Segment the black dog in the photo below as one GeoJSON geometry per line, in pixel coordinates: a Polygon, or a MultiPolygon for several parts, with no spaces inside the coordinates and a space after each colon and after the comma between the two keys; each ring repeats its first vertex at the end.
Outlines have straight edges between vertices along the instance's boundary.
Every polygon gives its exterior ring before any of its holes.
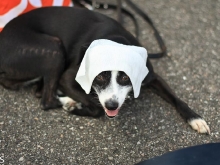
{"type": "MultiPolygon", "coordinates": [[[[43,110],[60,107],[61,103],[65,106],[73,107],[74,102],[72,99],[82,103],[82,107],[78,106],[74,107],[74,114],[85,116],[90,116],[97,117],[104,114],[104,108],[107,115],[112,117],[117,115],[119,108],[124,101],[127,94],[132,88],[129,78],[124,72],[118,71],[108,71],[100,73],[94,80],[92,86],[98,95],[103,108],[100,107],[91,94],[87,95],[75,80],[76,75],[86,50],[93,41],[99,39],[106,39],[126,45],[141,46],[139,42],[127,31],[118,23],[114,20],[101,14],[84,9],[63,7],[49,7],[34,10],[18,17],[9,22],[0,34],[0,84],[9,89],[16,89],[28,82],[34,80],[38,82],[38,87],[36,93],[37,97],[42,97],[41,105],[43,110]],[[119,86],[124,87],[121,101],[117,101],[118,96],[101,101],[104,97],[102,91],[111,86],[113,79],[119,86]],[[57,88],[65,95],[69,97],[67,99],[57,98],[57,88]]],[[[206,123],[201,117],[188,107],[186,103],[179,99],[162,78],[155,73],[149,60],[147,60],[146,67],[150,70],[143,82],[143,87],[151,87],[155,89],[158,94],[174,106],[181,115],[192,127],[200,133],[211,133],[206,123]]]]}

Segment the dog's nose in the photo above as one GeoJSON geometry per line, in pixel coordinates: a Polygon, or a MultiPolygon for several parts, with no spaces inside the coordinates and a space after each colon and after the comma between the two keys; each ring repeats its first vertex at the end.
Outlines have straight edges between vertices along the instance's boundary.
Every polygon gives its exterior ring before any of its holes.
{"type": "Polygon", "coordinates": [[[109,110],[116,110],[117,109],[119,105],[117,101],[111,100],[110,101],[106,101],[105,103],[105,107],[109,110]]]}

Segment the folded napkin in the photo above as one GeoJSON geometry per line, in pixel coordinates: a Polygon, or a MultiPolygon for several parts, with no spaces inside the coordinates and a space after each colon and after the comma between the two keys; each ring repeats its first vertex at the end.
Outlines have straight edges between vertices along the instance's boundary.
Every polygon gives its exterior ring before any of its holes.
{"type": "Polygon", "coordinates": [[[146,67],[147,57],[147,51],[145,48],[136,46],[125,45],[114,42],[110,40],[103,39],[99,39],[93,41],[87,49],[78,71],[75,79],[81,86],[88,95],[91,89],[94,78],[100,73],[104,71],[109,71],[116,70],[125,72],[129,77],[131,81],[135,99],[139,96],[141,85],[142,82],[150,70],[146,67]]]}

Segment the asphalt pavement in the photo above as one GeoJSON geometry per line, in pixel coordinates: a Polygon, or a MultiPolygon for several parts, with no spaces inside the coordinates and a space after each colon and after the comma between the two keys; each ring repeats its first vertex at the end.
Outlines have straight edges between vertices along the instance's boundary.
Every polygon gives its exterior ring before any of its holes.
{"type": "MultiPolygon", "coordinates": [[[[34,97],[33,92],[33,88],[26,88],[16,92],[7,90],[0,86],[0,130],[1,128],[0,142],[1,146],[0,150],[1,162],[4,158],[4,164],[10,165],[27,164],[59,165],[63,164],[70,165],[105,165],[132,165],[142,160],[148,159],[178,149],[190,146],[214,142],[220,142],[220,112],[219,108],[220,104],[220,28],[220,0],[211,0],[207,1],[197,0],[168,0],[164,1],[158,0],[136,0],[136,3],[145,11],[149,14],[165,41],[168,49],[168,56],[161,59],[152,60],[155,71],[164,78],[181,99],[187,102],[192,109],[205,118],[211,130],[211,135],[199,134],[190,127],[180,116],[173,107],[159,97],[150,90],[146,90],[142,92],[138,99],[132,101],[128,100],[120,112],[118,118],[110,119],[103,117],[96,119],[71,115],[60,109],[53,110],[45,112],[41,110],[39,105],[40,100],[34,97]]],[[[141,25],[141,41],[149,52],[155,52],[159,50],[151,29],[141,18],[137,17],[141,25]]],[[[127,17],[124,24],[129,30],[133,29],[131,21],[127,17]]],[[[114,15],[114,11],[100,11],[108,15],[114,15]]]]}

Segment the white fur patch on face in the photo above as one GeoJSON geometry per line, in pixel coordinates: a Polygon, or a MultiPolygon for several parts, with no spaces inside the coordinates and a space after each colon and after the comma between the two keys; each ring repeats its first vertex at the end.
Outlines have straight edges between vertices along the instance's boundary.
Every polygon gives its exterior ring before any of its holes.
{"type": "Polygon", "coordinates": [[[105,106],[105,102],[111,99],[117,102],[118,102],[118,110],[121,107],[125,100],[128,94],[132,89],[132,86],[124,86],[120,85],[117,83],[117,79],[118,71],[111,71],[111,79],[109,85],[104,89],[100,91],[96,91],[97,94],[100,102],[104,109],[108,109],[105,106]]]}
{"type": "Polygon", "coordinates": [[[63,106],[63,109],[67,111],[71,111],[75,109],[75,108],[82,109],[81,103],[79,103],[69,97],[59,97],[58,96],[59,100],[63,106]]]}
{"type": "Polygon", "coordinates": [[[206,121],[201,118],[196,118],[198,119],[194,119],[189,121],[188,122],[194,130],[198,131],[198,133],[206,133],[210,134],[210,129],[206,122],[206,121]]]}

